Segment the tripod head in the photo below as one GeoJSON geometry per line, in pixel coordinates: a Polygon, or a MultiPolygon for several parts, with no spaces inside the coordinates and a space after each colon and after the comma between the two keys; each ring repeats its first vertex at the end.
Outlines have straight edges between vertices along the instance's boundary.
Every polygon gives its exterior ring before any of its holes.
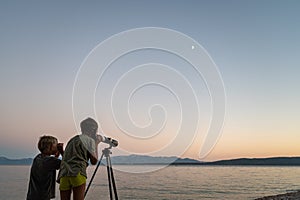
{"type": "Polygon", "coordinates": [[[102,152],[103,154],[106,158],[109,157],[110,154],[112,154],[111,150],[113,146],[111,145],[108,147],[103,149],[102,152]]]}

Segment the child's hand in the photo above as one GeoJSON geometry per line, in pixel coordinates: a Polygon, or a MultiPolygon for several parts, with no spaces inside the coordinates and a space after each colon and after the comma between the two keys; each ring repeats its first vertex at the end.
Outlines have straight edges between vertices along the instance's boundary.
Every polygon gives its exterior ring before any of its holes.
{"type": "Polygon", "coordinates": [[[95,143],[98,144],[101,142],[102,142],[102,136],[100,135],[96,135],[95,143]]]}
{"type": "Polygon", "coordinates": [[[60,154],[58,151],[53,155],[57,158],[58,158],[60,154]]]}
{"type": "Polygon", "coordinates": [[[63,143],[58,143],[57,145],[57,149],[60,154],[63,155],[64,152],[63,147],[63,143]]]}

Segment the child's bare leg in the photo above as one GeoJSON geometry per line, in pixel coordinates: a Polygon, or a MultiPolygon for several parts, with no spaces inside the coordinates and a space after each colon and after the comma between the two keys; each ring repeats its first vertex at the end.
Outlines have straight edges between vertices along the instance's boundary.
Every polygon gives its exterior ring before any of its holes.
{"type": "Polygon", "coordinates": [[[71,190],[66,190],[64,191],[60,191],[60,196],[61,200],[70,200],[71,198],[71,190]]]}
{"type": "Polygon", "coordinates": [[[84,200],[85,186],[87,185],[83,184],[79,186],[73,188],[73,200],[84,200]]]}

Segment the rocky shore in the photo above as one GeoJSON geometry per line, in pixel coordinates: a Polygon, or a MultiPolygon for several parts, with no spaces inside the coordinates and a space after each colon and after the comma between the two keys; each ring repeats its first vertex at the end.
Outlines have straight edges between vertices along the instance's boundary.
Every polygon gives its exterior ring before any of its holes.
{"type": "Polygon", "coordinates": [[[286,193],[285,194],[281,194],[272,196],[268,196],[260,198],[254,199],[257,200],[300,200],[300,189],[299,191],[286,193]]]}

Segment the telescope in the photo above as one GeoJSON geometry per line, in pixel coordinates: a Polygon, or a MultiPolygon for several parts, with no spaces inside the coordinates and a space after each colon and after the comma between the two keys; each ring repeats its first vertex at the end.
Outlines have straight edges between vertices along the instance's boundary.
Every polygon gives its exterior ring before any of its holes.
{"type": "Polygon", "coordinates": [[[117,147],[118,145],[118,141],[109,137],[102,136],[100,135],[95,136],[97,137],[97,139],[104,143],[108,144],[112,147],[117,147]]]}

